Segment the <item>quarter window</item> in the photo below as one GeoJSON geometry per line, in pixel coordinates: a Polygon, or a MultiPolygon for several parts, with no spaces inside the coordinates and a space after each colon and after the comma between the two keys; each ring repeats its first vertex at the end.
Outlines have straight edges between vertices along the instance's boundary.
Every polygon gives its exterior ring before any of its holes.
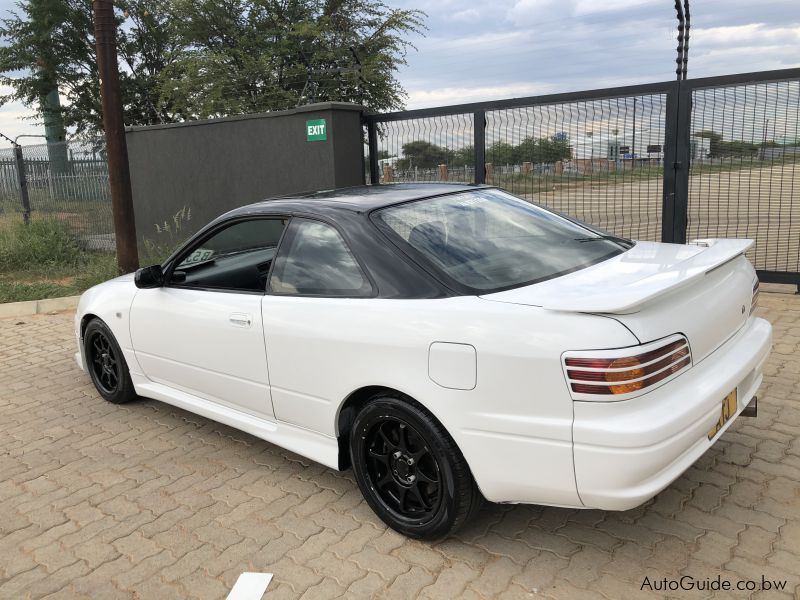
{"type": "Polygon", "coordinates": [[[236,223],[225,228],[193,247],[179,259],[180,261],[173,272],[169,284],[197,288],[243,291],[264,292],[269,272],[282,233],[287,223],[287,219],[253,219],[236,223]]]}
{"type": "Polygon", "coordinates": [[[335,228],[321,222],[305,219],[293,219],[287,233],[274,267],[269,289],[274,294],[338,296],[367,296],[371,294],[371,286],[341,236],[335,228]]]}

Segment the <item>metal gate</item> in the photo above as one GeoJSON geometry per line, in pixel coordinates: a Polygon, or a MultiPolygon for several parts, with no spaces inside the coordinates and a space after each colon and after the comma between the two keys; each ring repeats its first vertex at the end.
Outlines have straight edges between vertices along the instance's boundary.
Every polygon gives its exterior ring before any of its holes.
{"type": "Polygon", "coordinates": [[[616,234],[637,239],[681,243],[700,237],[753,237],[757,242],[748,254],[763,281],[800,284],[800,130],[800,69],[775,71],[669,82],[369,115],[364,117],[368,146],[366,181],[381,183],[396,181],[447,181],[487,183],[571,215],[616,234]]]}

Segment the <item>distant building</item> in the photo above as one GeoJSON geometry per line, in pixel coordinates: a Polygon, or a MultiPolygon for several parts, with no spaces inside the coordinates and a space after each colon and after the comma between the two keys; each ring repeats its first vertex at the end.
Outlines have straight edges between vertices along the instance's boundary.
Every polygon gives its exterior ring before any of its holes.
{"type": "Polygon", "coordinates": [[[663,131],[649,128],[639,130],[617,130],[602,129],[595,131],[587,131],[570,138],[574,159],[585,160],[603,159],[615,161],[620,160],[644,159],[659,160],[663,159],[663,131]]]}

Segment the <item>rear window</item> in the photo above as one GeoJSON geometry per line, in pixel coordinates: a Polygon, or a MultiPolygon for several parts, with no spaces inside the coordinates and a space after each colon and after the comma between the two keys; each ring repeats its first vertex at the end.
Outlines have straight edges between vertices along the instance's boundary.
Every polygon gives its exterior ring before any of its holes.
{"type": "Polygon", "coordinates": [[[631,246],[632,242],[603,234],[501,191],[492,189],[479,190],[425,199],[381,209],[374,214],[376,224],[404,247],[446,278],[471,291],[483,293],[527,285],[562,275],[597,263],[621,253],[631,246]]]}

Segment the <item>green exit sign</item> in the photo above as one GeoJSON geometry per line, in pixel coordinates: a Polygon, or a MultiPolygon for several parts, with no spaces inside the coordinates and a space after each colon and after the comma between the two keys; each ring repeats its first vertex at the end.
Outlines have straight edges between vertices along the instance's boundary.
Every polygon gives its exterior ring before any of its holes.
{"type": "Polygon", "coordinates": [[[315,120],[310,120],[306,121],[307,141],[323,141],[327,139],[327,131],[325,119],[319,119],[315,120]]]}

